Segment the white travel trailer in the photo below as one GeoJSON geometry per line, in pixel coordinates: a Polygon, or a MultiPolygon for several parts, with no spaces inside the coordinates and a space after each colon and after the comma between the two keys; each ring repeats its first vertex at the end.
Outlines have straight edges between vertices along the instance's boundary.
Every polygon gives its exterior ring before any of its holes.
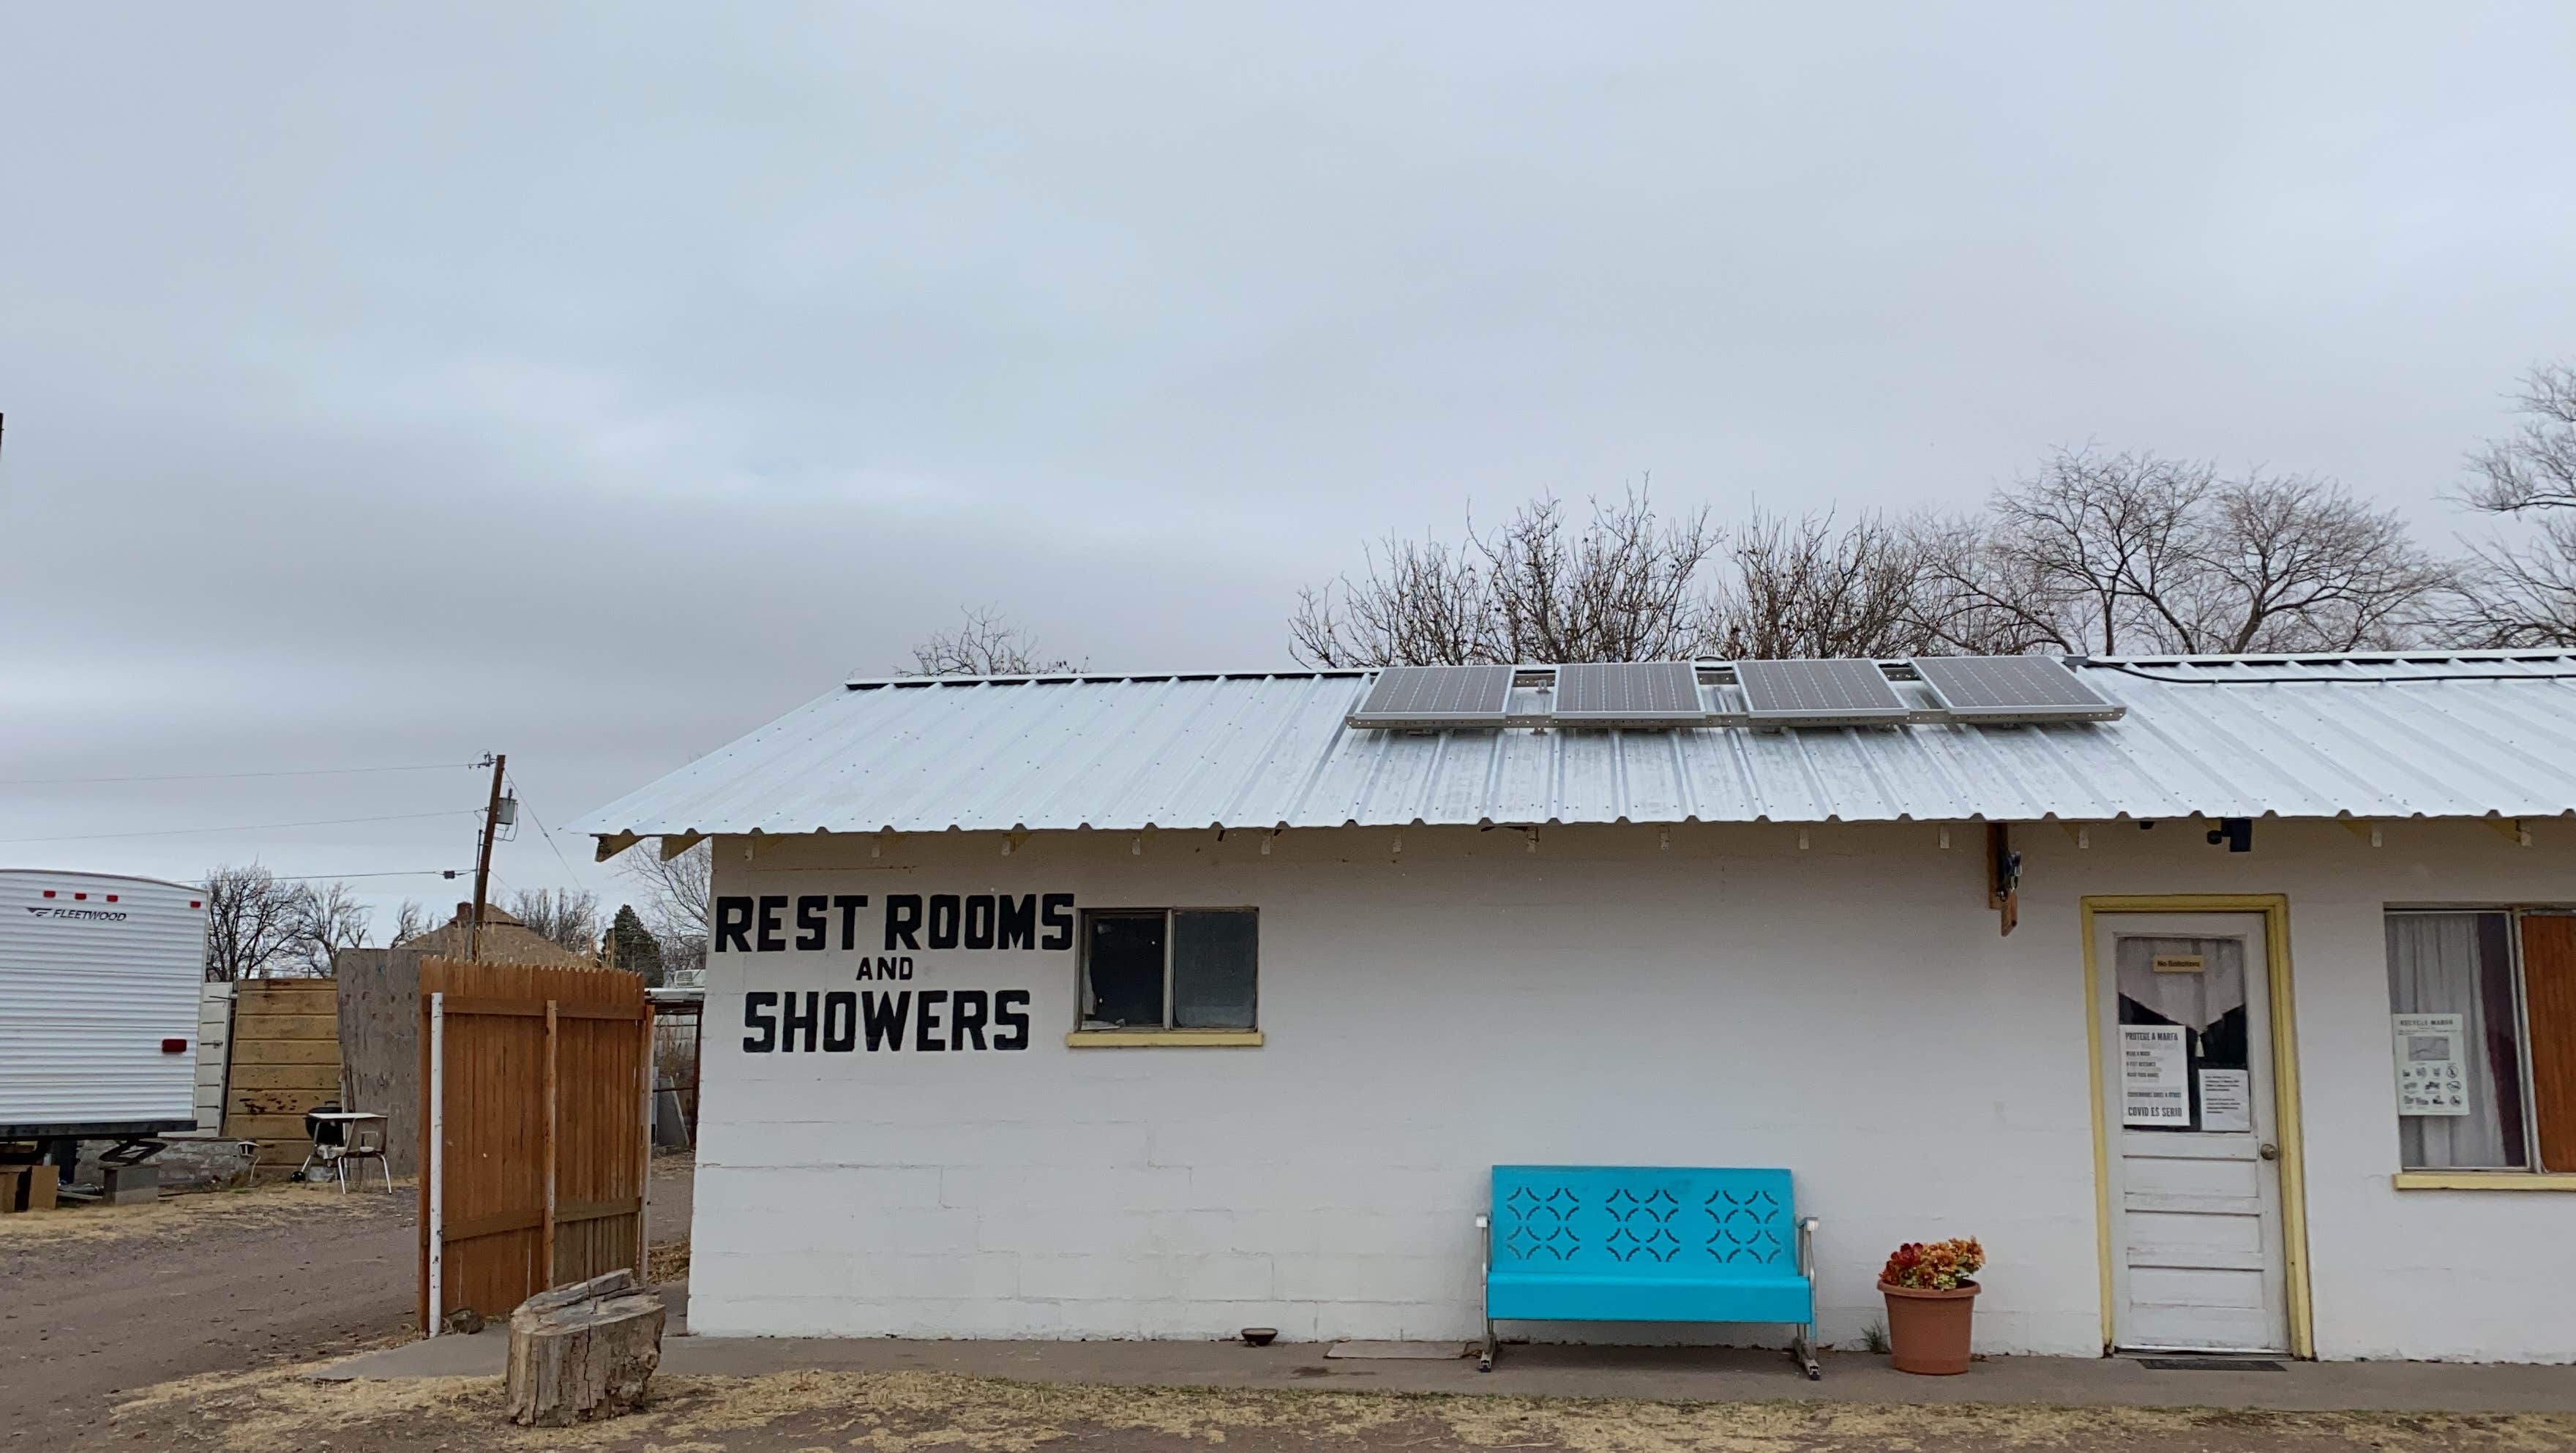
{"type": "Polygon", "coordinates": [[[0,868],[0,1141],[64,1142],[85,1139],[141,1139],[197,1127],[195,1076],[207,920],[201,888],[131,876],[0,868]]]}

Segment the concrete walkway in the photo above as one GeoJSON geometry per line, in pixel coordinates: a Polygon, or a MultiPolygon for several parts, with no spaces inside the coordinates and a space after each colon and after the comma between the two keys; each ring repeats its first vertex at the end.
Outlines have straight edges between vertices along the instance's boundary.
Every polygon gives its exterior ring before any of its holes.
{"type": "MultiPolygon", "coordinates": [[[[2286,1363],[2284,1372],[2149,1370],[2134,1360],[2021,1357],[1985,1359],[1960,1378],[1927,1378],[1894,1373],[1878,1355],[1827,1352],[1822,1382],[1804,1380],[1783,1353],[1760,1351],[1507,1345],[1496,1372],[1479,1375],[1472,1360],[1346,1360],[1325,1358],[1326,1343],[1291,1344],[1259,1349],[1217,1342],[1053,1342],[669,1337],[663,1343],[661,1371],[676,1376],[750,1376],[804,1370],[863,1373],[927,1371],[1079,1384],[1411,1392],[1700,1401],[1824,1400],[1863,1403],[1992,1403],[2079,1406],[2217,1407],[2304,1411],[2385,1410],[2473,1413],[2576,1412],[2576,1368],[2414,1363],[2286,1363]]],[[[315,1374],[323,1380],[500,1376],[507,1333],[497,1326],[473,1337],[448,1336],[370,1353],[315,1374]]]]}

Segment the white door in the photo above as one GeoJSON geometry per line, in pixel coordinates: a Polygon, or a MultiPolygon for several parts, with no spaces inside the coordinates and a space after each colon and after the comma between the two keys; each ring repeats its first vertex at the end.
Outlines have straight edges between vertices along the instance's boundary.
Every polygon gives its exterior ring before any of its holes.
{"type": "Polygon", "coordinates": [[[2097,915],[2095,950],[2102,1038],[2113,1268],[2113,1343],[2124,1349],[2283,1353],[2289,1342],[2264,921],[2262,914],[2106,914],[2097,915]]]}

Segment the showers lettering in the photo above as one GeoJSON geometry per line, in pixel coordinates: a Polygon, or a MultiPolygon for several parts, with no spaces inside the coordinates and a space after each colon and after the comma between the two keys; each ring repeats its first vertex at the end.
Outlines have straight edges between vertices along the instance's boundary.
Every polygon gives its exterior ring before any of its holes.
{"type": "MultiPolygon", "coordinates": [[[[720,896],[714,901],[713,952],[760,954],[832,949],[859,954],[854,978],[861,982],[910,983],[916,960],[900,950],[1063,951],[1073,946],[1073,893],[1044,894],[895,894],[884,897],[881,953],[860,949],[859,916],[872,902],[867,894],[720,896]]],[[[744,997],[744,1053],[1019,1051],[1029,1047],[1028,990],[902,988],[825,991],[752,991],[744,997]]]]}

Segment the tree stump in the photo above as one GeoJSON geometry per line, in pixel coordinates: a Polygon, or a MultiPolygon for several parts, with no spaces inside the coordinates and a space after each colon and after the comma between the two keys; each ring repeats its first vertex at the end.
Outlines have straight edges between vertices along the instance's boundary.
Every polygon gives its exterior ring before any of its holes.
{"type": "Polygon", "coordinates": [[[640,1406],[657,1361],[666,1311],[661,1296],[642,1288],[631,1271],[621,1271],[532,1296],[510,1316],[506,1390],[512,1419],[517,1425],[568,1426],[579,1421],[619,1415],[640,1406]]]}

